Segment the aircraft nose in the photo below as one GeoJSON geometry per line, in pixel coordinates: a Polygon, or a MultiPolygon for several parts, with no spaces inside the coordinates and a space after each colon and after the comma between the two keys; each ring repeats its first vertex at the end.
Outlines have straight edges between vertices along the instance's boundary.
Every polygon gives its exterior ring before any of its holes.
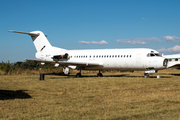
{"type": "Polygon", "coordinates": [[[167,67],[168,63],[168,59],[165,58],[163,62],[163,66],[166,67],[167,67]]]}

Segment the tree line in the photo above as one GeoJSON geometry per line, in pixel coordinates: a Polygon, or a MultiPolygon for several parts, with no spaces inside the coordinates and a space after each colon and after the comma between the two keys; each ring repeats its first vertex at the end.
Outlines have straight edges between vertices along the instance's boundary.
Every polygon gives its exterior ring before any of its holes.
{"type": "Polygon", "coordinates": [[[19,61],[14,63],[10,63],[9,61],[7,62],[3,62],[3,60],[0,64],[0,68],[1,74],[9,74],[16,73],[18,71],[24,72],[28,70],[30,71],[34,70],[35,71],[44,70],[44,71],[55,69],[60,69],[55,67],[51,64],[49,64],[41,65],[40,63],[27,61],[23,62],[19,61]]]}

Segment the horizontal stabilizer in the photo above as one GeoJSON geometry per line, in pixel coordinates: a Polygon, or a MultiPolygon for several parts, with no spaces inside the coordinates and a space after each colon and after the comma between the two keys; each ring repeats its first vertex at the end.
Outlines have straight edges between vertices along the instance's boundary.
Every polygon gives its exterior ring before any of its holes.
{"type": "Polygon", "coordinates": [[[37,33],[30,33],[26,32],[14,31],[9,30],[8,32],[12,32],[16,33],[27,34],[31,36],[39,36],[41,34],[37,33]]]}

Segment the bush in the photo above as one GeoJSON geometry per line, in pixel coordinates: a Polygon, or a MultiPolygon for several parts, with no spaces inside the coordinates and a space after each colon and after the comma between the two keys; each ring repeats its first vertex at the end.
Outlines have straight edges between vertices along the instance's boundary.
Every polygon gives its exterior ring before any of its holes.
{"type": "Polygon", "coordinates": [[[9,74],[14,75],[36,75],[34,74],[38,75],[41,71],[41,73],[62,73],[62,68],[57,68],[55,67],[51,64],[47,64],[43,65],[43,66],[36,62],[28,62],[30,61],[23,62],[19,61],[15,63],[9,63],[9,61],[6,63],[2,62],[1,64],[0,62],[0,75],[5,75],[9,74]]]}

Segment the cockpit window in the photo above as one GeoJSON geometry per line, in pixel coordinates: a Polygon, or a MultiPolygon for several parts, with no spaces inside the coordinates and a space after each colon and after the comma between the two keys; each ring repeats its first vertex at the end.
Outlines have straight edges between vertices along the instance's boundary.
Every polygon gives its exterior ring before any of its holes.
{"type": "Polygon", "coordinates": [[[157,53],[155,53],[155,56],[159,56],[162,57],[161,54],[157,53]]]}
{"type": "Polygon", "coordinates": [[[150,52],[150,56],[155,56],[155,54],[151,53],[150,52]]]}
{"type": "Polygon", "coordinates": [[[149,53],[148,52],[147,57],[160,56],[160,57],[162,56],[158,53],[149,53]]]}

